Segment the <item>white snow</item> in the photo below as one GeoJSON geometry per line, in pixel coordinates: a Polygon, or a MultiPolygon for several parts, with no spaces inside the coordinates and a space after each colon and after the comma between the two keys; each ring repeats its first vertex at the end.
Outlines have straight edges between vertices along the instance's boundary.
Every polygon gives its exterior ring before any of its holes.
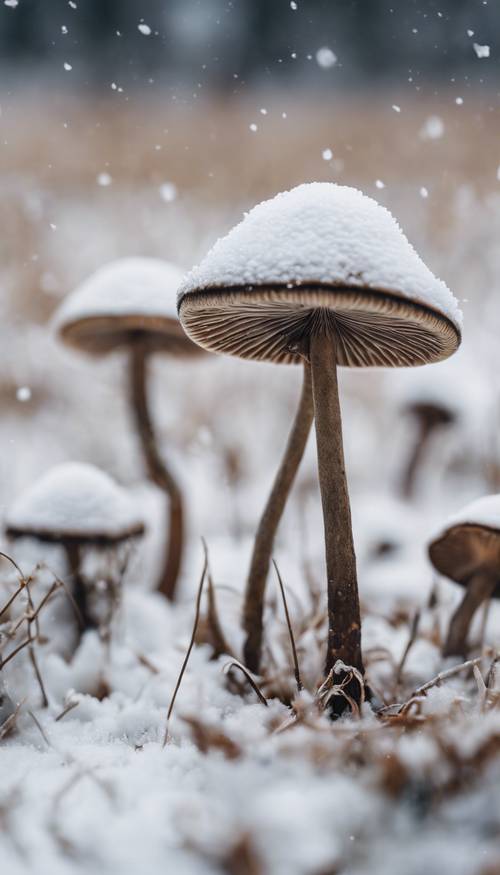
{"type": "Polygon", "coordinates": [[[477,57],[480,59],[486,59],[490,57],[490,45],[482,45],[478,43],[473,43],[473,48],[477,57]]]}
{"type": "Polygon", "coordinates": [[[76,320],[96,316],[142,315],[157,316],[178,321],[175,303],[177,290],[182,278],[182,271],[172,264],[154,258],[132,257],[118,260],[105,265],[100,268],[80,285],[76,290],[66,297],[56,314],[54,324],[56,329],[76,320]]]}
{"type": "Polygon", "coordinates": [[[316,55],[316,60],[319,66],[324,69],[328,69],[334,66],[337,62],[337,57],[335,53],[328,47],[324,46],[317,50],[316,55]]]}
{"type": "Polygon", "coordinates": [[[426,140],[435,140],[439,139],[443,136],[445,128],[443,120],[439,116],[431,115],[426,120],[420,131],[420,138],[426,140]]]}
{"type": "Polygon", "coordinates": [[[91,464],[71,462],[59,465],[50,470],[18,498],[7,515],[7,525],[17,528],[43,532],[68,533],[81,533],[86,536],[99,535],[113,537],[142,524],[131,496],[107,474],[91,464]]]}
{"type": "Polygon", "coordinates": [[[451,515],[435,534],[434,538],[437,538],[453,527],[458,525],[467,524],[482,526],[500,531],[500,494],[494,494],[483,496],[471,502],[459,511],[451,515]]]}
{"type": "Polygon", "coordinates": [[[193,269],[184,280],[179,291],[179,301],[186,294],[221,286],[262,285],[269,283],[340,283],[354,287],[365,286],[394,292],[408,299],[431,307],[443,313],[457,326],[461,326],[461,314],[456,300],[445,284],[434,276],[418,256],[389,211],[356,189],[331,183],[309,183],[280,194],[254,207],[235,228],[218,241],[199,266],[193,269]]]}

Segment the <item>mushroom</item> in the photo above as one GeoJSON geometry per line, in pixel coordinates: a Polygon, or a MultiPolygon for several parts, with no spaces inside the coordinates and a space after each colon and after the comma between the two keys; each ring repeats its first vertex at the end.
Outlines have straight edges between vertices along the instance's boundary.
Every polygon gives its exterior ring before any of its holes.
{"type": "MultiPolygon", "coordinates": [[[[327,677],[337,664],[335,679],[340,684],[346,680],[345,692],[360,702],[360,684],[349,682],[349,665],[363,674],[359,602],[349,500],[345,472],[337,378],[337,365],[356,367],[421,365],[446,358],[456,350],[460,342],[461,315],[451,291],[424,265],[388,211],[355,189],[330,183],[303,184],[255,207],[226,237],[218,241],[202,263],[187,276],[180,289],[178,302],[180,319],[189,337],[208,350],[262,361],[309,364],[311,369],[319,476],[325,530],[329,628],[325,669],[327,677]]],[[[250,638],[248,601],[252,594],[247,588],[245,615],[247,644],[250,638]]],[[[346,708],[345,698],[335,696],[334,711],[346,708]]],[[[259,653],[245,653],[255,669],[259,653]]]]}
{"type": "Polygon", "coordinates": [[[457,514],[450,518],[445,526],[429,545],[429,557],[437,571],[465,588],[465,595],[452,617],[443,650],[443,656],[465,656],[467,651],[467,637],[473,616],[482,603],[492,597],[500,598],[500,493],[483,497],[470,503],[457,514]]]}
{"type": "Polygon", "coordinates": [[[178,320],[175,305],[175,296],[182,274],[177,267],[157,259],[136,257],[118,260],[102,267],[66,298],[55,317],[55,327],[63,342],[92,355],[102,356],[120,349],[128,350],[130,365],[129,379],[130,391],[130,405],[150,478],[167,496],[169,504],[169,528],[165,557],[157,588],[170,600],[174,598],[182,560],[184,536],[184,510],[181,490],[174,476],[160,455],[149,406],[147,388],[149,359],[154,352],[162,352],[172,356],[188,358],[201,354],[199,348],[186,337],[178,320]]]}
{"type": "Polygon", "coordinates": [[[45,543],[60,544],[65,550],[69,574],[73,577],[74,597],[82,617],[84,629],[97,625],[89,607],[88,590],[82,571],[82,562],[85,549],[90,547],[111,548],[143,534],[144,526],[131,498],[110,476],[92,465],[81,463],[64,463],[51,469],[21,495],[8,513],[6,521],[6,535],[12,539],[32,538],[45,543]]]}

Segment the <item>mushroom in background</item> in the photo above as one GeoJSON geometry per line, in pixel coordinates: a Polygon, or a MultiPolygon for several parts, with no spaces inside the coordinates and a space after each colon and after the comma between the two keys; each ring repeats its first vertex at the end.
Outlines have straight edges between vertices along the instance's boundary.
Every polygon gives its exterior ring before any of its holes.
{"type": "Polygon", "coordinates": [[[471,503],[449,519],[446,525],[429,545],[429,557],[437,571],[465,588],[465,595],[452,617],[443,650],[443,656],[467,656],[467,637],[474,614],[483,602],[493,597],[500,598],[500,493],[483,497],[471,503]]]}
{"type": "Polygon", "coordinates": [[[129,357],[130,406],[151,481],[166,493],[169,504],[169,527],[165,557],[157,588],[170,600],[174,599],[182,561],[185,530],[183,496],[175,477],[160,454],[150,411],[147,388],[149,359],[154,353],[159,352],[175,357],[194,358],[202,351],[186,337],[177,317],[175,297],[183,273],[176,267],[159,259],[134,257],[122,259],[103,266],[67,297],[56,314],[55,327],[62,340],[69,345],[92,355],[103,356],[118,350],[127,350],[129,357]]]}
{"type": "Polygon", "coordinates": [[[65,463],[53,468],[20,496],[7,515],[6,533],[11,539],[32,538],[43,543],[60,544],[66,554],[68,572],[72,576],[74,597],[82,618],[84,629],[100,625],[92,609],[90,596],[91,586],[84,576],[82,567],[85,552],[93,548],[110,551],[143,534],[144,525],[129,494],[107,474],[90,464],[78,463],[65,463]]]}
{"type": "MultiPolygon", "coordinates": [[[[345,471],[336,367],[411,366],[442,360],[456,351],[460,341],[461,315],[455,299],[444,283],[435,278],[412,248],[389,211],[355,189],[330,183],[312,183],[297,187],[255,207],[225,238],[219,240],[198,268],[189,273],[179,292],[179,316],[190,338],[209,350],[262,361],[309,364],[311,374],[319,474],[325,530],[329,626],[325,673],[345,689],[332,700],[332,711],[339,715],[347,706],[347,696],[360,703],[363,693],[348,667],[364,674],[361,647],[361,622],[349,499],[345,471]]],[[[261,644],[261,616],[256,615],[252,587],[246,586],[244,625],[246,634],[245,659],[252,670],[259,669],[261,644]]]]}

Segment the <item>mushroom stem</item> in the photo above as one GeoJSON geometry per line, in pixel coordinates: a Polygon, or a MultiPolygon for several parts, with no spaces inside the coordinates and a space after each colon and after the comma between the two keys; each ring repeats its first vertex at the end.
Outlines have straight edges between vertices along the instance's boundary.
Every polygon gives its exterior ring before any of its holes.
{"type": "Polygon", "coordinates": [[[285,451],[257,529],[246,586],[243,615],[243,626],[246,636],[244,647],[244,658],[246,666],[254,673],[259,673],[262,647],[264,599],[266,583],[270,565],[275,537],[285,506],[306,446],[313,419],[313,408],[310,366],[305,362],[303,372],[303,382],[299,404],[288,439],[285,451]]]}
{"type": "MultiPolygon", "coordinates": [[[[310,357],[317,447],[319,482],[323,509],[328,590],[328,640],[325,673],[327,677],[338,660],[364,674],[361,650],[361,626],[355,555],[352,532],[350,505],[345,470],[342,434],[342,425],[338,391],[335,334],[320,324],[310,336],[310,357]]],[[[345,687],[345,692],[359,705],[362,698],[360,684],[353,678],[345,687]]],[[[347,699],[337,695],[332,701],[332,711],[336,716],[347,708],[347,699]]],[[[349,674],[341,670],[334,678],[336,684],[341,684],[349,674]]]]}
{"type": "Polygon", "coordinates": [[[451,619],[447,637],[443,649],[443,656],[465,656],[467,652],[467,636],[473,616],[482,603],[491,596],[497,585],[497,576],[489,570],[480,570],[473,575],[468,584],[466,592],[460,604],[454,613],[451,619]]]}
{"type": "Polygon", "coordinates": [[[130,381],[130,399],[136,427],[140,438],[149,477],[168,496],[169,506],[169,528],[165,558],[157,589],[170,601],[174,600],[182,558],[184,535],[184,517],[181,491],[174,477],[160,456],[150,413],[147,394],[147,384],[149,351],[145,343],[138,342],[132,347],[131,356],[130,381]]]}
{"type": "Polygon", "coordinates": [[[88,590],[81,572],[81,564],[82,560],[81,547],[77,542],[69,541],[64,544],[67,560],[68,568],[73,580],[73,596],[79,612],[83,626],[83,630],[92,628],[96,628],[96,623],[89,608],[88,590]]]}

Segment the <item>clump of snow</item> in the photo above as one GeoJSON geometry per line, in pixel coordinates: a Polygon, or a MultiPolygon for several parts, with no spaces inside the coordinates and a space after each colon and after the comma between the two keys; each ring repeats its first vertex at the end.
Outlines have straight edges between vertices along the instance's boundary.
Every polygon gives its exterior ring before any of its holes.
{"type": "Polygon", "coordinates": [[[55,325],[56,329],[75,320],[97,316],[146,315],[163,317],[177,321],[175,302],[175,295],[182,278],[182,271],[172,264],[154,258],[133,257],[118,260],[101,267],[64,300],[55,317],[55,325]]]}
{"type": "Polygon", "coordinates": [[[500,494],[494,494],[483,496],[469,503],[459,511],[449,517],[436,533],[434,536],[435,540],[450,529],[458,525],[473,525],[482,526],[500,531],[500,494]]]}
{"type": "Polygon", "coordinates": [[[218,241],[202,262],[187,275],[179,290],[179,303],[186,294],[224,286],[261,286],[272,283],[336,283],[355,288],[360,286],[389,291],[442,312],[457,326],[461,326],[461,315],[457,302],[445,283],[436,278],[421,260],[389,211],[356,189],[331,183],[309,183],[280,194],[254,207],[235,228],[218,241]]]}
{"type": "Polygon", "coordinates": [[[108,474],[89,464],[73,462],[54,467],[23,493],[14,504],[7,516],[7,526],[17,531],[26,531],[44,534],[53,533],[62,535],[75,534],[85,537],[101,536],[115,538],[142,527],[142,521],[130,496],[108,474]]]}

